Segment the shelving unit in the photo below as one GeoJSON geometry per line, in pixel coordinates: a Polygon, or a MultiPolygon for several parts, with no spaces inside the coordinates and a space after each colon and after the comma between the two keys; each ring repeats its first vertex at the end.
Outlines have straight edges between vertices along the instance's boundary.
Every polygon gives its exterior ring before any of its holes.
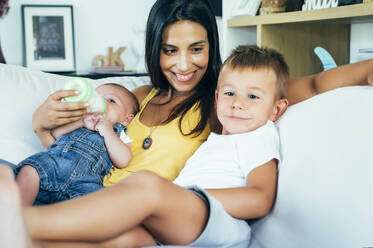
{"type": "Polygon", "coordinates": [[[314,47],[321,46],[329,51],[338,64],[348,64],[349,52],[350,25],[356,23],[364,23],[373,22],[373,3],[365,3],[325,9],[306,11],[301,11],[281,13],[264,16],[245,16],[226,19],[226,38],[225,52],[228,53],[232,48],[238,44],[250,44],[255,43],[260,46],[266,46],[274,48],[283,53],[289,65],[292,76],[301,76],[311,74],[322,70],[321,64],[313,52],[314,47]]]}

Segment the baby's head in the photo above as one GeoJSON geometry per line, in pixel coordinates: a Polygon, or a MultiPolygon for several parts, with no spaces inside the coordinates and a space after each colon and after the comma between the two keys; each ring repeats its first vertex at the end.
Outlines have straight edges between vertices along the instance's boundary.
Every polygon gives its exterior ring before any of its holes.
{"type": "Polygon", "coordinates": [[[284,113],[289,103],[285,98],[285,96],[289,74],[288,67],[282,55],[273,49],[265,48],[260,48],[256,46],[238,46],[225,61],[220,71],[217,89],[216,90],[217,114],[219,120],[223,127],[223,134],[237,134],[252,131],[264,125],[268,120],[275,121],[284,113]]]}
{"type": "Polygon", "coordinates": [[[104,116],[114,124],[119,123],[126,125],[131,121],[139,110],[139,105],[136,96],[132,92],[128,90],[124,87],[118,84],[111,83],[107,83],[99,86],[96,88],[96,92],[103,97],[106,101],[106,110],[104,116]]]}

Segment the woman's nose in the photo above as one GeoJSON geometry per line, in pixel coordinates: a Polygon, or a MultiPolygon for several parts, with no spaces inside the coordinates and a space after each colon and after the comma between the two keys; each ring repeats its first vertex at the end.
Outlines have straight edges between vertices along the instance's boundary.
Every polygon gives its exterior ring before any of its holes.
{"type": "Polygon", "coordinates": [[[186,52],[182,52],[181,51],[180,56],[178,56],[177,68],[182,72],[184,72],[188,71],[191,62],[190,61],[190,57],[186,52]]]}

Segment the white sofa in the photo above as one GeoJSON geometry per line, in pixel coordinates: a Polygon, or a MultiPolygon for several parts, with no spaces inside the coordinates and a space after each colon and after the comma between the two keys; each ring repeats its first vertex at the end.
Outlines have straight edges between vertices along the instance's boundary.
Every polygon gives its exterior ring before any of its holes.
{"type": "MultiPolygon", "coordinates": [[[[290,107],[278,123],[282,146],[282,161],[280,168],[277,199],[273,211],[267,216],[252,224],[252,239],[251,248],[300,247],[304,248],[327,247],[373,247],[373,148],[372,144],[373,138],[373,87],[348,87],[325,93],[290,107]]],[[[34,111],[46,98],[49,94],[62,87],[67,77],[35,71],[21,67],[0,64],[0,96],[1,112],[0,131],[0,158],[16,163],[25,157],[40,150],[41,146],[36,136],[32,131],[31,118],[34,111]]],[[[131,89],[149,82],[148,77],[119,77],[95,80],[91,80],[96,85],[106,82],[118,82],[131,89]]]]}

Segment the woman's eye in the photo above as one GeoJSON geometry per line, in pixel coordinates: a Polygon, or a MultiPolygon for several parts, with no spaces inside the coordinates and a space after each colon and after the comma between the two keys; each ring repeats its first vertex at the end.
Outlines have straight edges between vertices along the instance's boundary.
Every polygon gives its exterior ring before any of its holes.
{"type": "Polygon", "coordinates": [[[198,53],[204,49],[201,47],[195,47],[193,49],[192,47],[192,51],[195,53],[198,53]]]}
{"type": "Polygon", "coordinates": [[[259,98],[255,95],[251,94],[249,96],[250,99],[257,99],[259,98]]]}
{"type": "Polygon", "coordinates": [[[116,101],[112,99],[108,99],[108,102],[111,103],[116,103],[116,101]]]}
{"type": "Polygon", "coordinates": [[[224,95],[230,96],[234,96],[234,93],[232,92],[225,92],[224,95]]]}
{"type": "Polygon", "coordinates": [[[168,49],[164,48],[162,49],[164,54],[168,55],[172,55],[172,54],[176,53],[176,49],[168,49]]]}

